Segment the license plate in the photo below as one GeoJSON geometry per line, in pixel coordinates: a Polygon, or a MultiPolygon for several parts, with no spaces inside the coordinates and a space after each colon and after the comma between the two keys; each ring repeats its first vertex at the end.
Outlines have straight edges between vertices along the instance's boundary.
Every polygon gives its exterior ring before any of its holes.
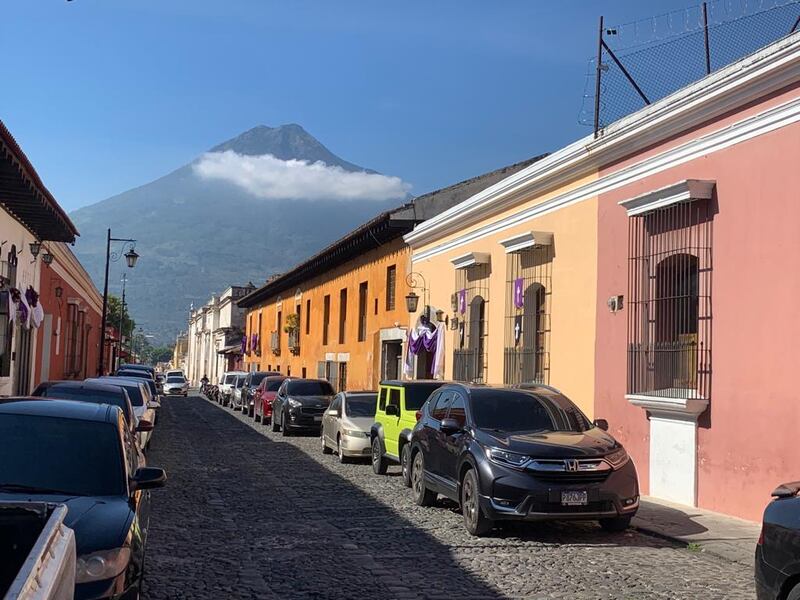
{"type": "Polygon", "coordinates": [[[321,422],[322,418],[322,416],[320,415],[316,416],[314,416],[315,423],[316,422],[321,422]]]}
{"type": "Polygon", "coordinates": [[[588,504],[588,496],[587,491],[561,491],[561,504],[565,506],[583,506],[588,504]]]}

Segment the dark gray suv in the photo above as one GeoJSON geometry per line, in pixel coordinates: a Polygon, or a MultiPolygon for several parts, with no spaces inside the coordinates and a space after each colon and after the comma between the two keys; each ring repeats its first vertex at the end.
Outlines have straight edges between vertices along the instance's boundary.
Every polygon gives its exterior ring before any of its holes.
{"type": "Polygon", "coordinates": [[[439,493],[460,503],[466,528],[473,535],[485,535],[500,520],[598,520],[605,530],[618,531],[626,529],[639,506],[639,490],[636,470],[625,449],[604,430],[607,426],[603,420],[592,424],[577,406],[557,390],[548,386],[532,385],[519,389],[449,384],[436,391],[423,406],[420,418],[412,434],[411,479],[416,502],[420,505],[431,505],[439,493]]]}

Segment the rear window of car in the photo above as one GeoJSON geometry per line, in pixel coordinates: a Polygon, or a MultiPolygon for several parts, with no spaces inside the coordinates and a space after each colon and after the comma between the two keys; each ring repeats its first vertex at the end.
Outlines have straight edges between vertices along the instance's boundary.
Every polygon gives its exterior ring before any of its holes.
{"type": "Polygon", "coordinates": [[[345,414],[350,417],[374,417],[376,412],[377,394],[358,394],[360,395],[348,396],[345,401],[345,414]]]}
{"type": "Polygon", "coordinates": [[[331,385],[326,381],[294,381],[289,383],[287,391],[289,395],[307,396],[324,395],[333,395],[334,391],[331,385]]]}
{"type": "Polygon", "coordinates": [[[101,383],[107,383],[110,385],[115,385],[124,389],[127,391],[130,401],[133,406],[144,406],[144,399],[143,390],[140,385],[140,384],[132,382],[129,384],[121,382],[118,383],[113,381],[114,377],[107,380],[103,379],[101,383]]]}
{"type": "Polygon", "coordinates": [[[120,376],[131,377],[135,377],[145,379],[153,379],[150,373],[146,371],[136,370],[122,370],[117,373],[120,376]]]}
{"type": "Polygon", "coordinates": [[[169,376],[171,377],[167,377],[167,383],[181,383],[179,384],[185,383],[186,380],[183,377],[179,376],[169,376]]]}
{"type": "Polygon", "coordinates": [[[33,395],[37,396],[57,399],[81,401],[118,406],[122,411],[125,417],[126,421],[130,423],[132,416],[129,411],[129,403],[122,390],[118,393],[106,392],[84,388],[78,388],[71,386],[64,386],[52,385],[54,386],[41,387],[34,391],[33,395]]]}
{"type": "Polygon", "coordinates": [[[431,394],[439,388],[443,384],[433,383],[428,384],[416,384],[405,386],[405,410],[419,410],[431,394]]]}
{"type": "Polygon", "coordinates": [[[282,378],[269,378],[266,383],[266,391],[275,392],[279,389],[282,383],[286,379],[282,378]]]}
{"type": "Polygon", "coordinates": [[[226,375],[224,380],[224,384],[233,384],[237,376],[235,375],[226,375]]]}

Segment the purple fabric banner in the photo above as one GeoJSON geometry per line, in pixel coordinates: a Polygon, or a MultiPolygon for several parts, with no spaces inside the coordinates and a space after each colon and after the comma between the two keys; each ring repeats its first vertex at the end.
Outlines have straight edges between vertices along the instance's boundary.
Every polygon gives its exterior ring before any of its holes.
{"type": "Polygon", "coordinates": [[[514,281],[514,288],[513,292],[514,296],[514,304],[516,308],[524,308],[524,293],[523,289],[524,283],[524,278],[516,278],[514,281]]]}
{"type": "Polygon", "coordinates": [[[429,352],[433,352],[436,348],[437,341],[439,333],[437,329],[431,336],[423,335],[419,335],[415,340],[409,333],[409,349],[411,353],[416,355],[423,349],[429,352]]]}
{"type": "Polygon", "coordinates": [[[248,349],[247,346],[248,342],[248,338],[245,334],[242,338],[241,345],[241,350],[242,354],[246,353],[248,349]]]}
{"type": "Polygon", "coordinates": [[[459,311],[462,315],[466,313],[466,289],[463,289],[458,292],[458,299],[459,311]]]}

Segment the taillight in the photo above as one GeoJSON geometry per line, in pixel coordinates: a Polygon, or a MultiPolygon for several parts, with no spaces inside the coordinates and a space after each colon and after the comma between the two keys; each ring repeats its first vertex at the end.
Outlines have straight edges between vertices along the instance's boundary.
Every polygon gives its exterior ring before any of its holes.
{"type": "Polygon", "coordinates": [[[757,543],[759,546],[763,545],[764,537],[764,536],[763,523],[761,528],[757,543]]]}
{"type": "Polygon", "coordinates": [[[421,418],[422,414],[421,410],[417,410],[415,414],[416,420],[418,423],[421,418]]]}

